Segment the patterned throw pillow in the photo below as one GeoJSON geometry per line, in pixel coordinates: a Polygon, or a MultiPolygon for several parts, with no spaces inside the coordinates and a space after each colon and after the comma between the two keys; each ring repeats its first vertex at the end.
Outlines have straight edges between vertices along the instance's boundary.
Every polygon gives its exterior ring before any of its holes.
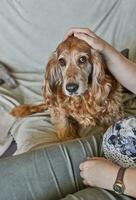
{"type": "Polygon", "coordinates": [[[126,167],[136,167],[136,116],[132,116],[134,117],[128,117],[121,120],[114,124],[108,129],[104,135],[103,140],[103,144],[104,154],[106,158],[111,160],[121,166],[126,167]]]}

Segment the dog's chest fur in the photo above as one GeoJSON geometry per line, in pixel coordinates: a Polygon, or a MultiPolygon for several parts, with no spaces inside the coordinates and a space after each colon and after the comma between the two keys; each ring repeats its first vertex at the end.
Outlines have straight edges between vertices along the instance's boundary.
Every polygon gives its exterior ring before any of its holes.
{"type": "Polygon", "coordinates": [[[112,95],[104,101],[100,103],[96,101],[95,97],[91,95],[91,89],[87,90],[87,91],[84,95],[75,97],[71,97],[65,96],[64,95],[62,91],[60,92],[59,90],[59,95],[56,95],[55,99],[53,100],[51,105],[49,107],[51,108],[51,112],[54,116],[55,111],[58,115],[58,112],[65,117],[69,117],[70,116],[78,122],[81,126],[85,127],[90,126],[94,126],[97,124],[105,126],[108,126],[119,120],[119,119],[123,117],[123,110],[121,105],[122,103],[122,98],[120,88],[115,91],[113,95],[112,95]]]}

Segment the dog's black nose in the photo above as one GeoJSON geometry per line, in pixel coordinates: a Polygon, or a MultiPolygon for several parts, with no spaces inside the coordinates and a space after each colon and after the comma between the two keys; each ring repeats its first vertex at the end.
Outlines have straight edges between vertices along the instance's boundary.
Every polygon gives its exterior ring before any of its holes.
{"type": "Polygon", "coordinates": [[[79,85],[74,83],[68,83],[66,86],[66,90],[73,93],[74,92],[76,92],[79,87],[79,85]]]}

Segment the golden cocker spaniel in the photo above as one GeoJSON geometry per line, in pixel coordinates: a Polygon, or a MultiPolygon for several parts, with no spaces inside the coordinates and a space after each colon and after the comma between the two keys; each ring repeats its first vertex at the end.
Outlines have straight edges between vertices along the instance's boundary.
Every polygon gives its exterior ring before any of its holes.
{"type": "Polygon", "coordinates": [[[23,117],[30,114],[37,112],[41,112],[48,108],[50,112],[51,119],[54,124],[57,131],[58,138],[61,140],[65,140],[74,138],[78,137],[78,132],[81,127],[94,126],[97,124],[99,124],[106,128],[118,120],[123,117],[121,89],[120,85],[114,78],[108,70],[106,63],[101,53],[97,51],[92,48],[85,42],[71,35],[68,39],[59,44],[56,50],[51,56],[46,67],[45,75],[44,76],[43,91],[44,103],[37,105],[24,105],[15,107],[11,112],[12,115],[16,117],[23,117]]]}

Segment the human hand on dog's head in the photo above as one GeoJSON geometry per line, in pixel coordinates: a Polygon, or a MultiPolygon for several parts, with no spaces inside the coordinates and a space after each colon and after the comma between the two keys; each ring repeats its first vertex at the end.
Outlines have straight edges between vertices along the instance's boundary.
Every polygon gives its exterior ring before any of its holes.
{"type": "Polygon", "coordinates": [[[106,49],[108,49],[112,47],[105,41],[97,35],[91,30],[88,28],[84,28],[72,27],[74,28],[70,28],[64,36],[64,40],[65,40],[70,36],[72,35],[80,39],[85,41],[87,43],[93,48],[96,50],[98,50],[104,53],[106,49]]]}
{"type": "Polygon", "coordinates": [[[10,73],[6,67],[6,65],[1,62],[0,63],[0,84],[4,83],[10,87],[11,88],[16,88],[18,85],[16,81],[10,74],[10,73]]]}

